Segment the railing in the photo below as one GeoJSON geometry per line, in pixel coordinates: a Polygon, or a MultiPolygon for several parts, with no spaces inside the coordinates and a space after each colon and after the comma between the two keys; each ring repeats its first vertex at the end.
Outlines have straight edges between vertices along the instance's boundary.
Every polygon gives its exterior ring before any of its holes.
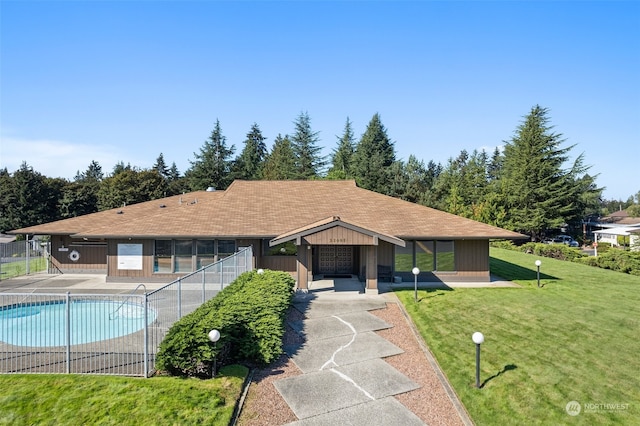
{"type": "Polygon", "coordinates": [[[50,373],[105,374],[149,377],[155,370],[155,358],[160,344],[170,327],[183,316],[191,312],[207,300],[213,297],[242,273],[252,269],[252,250],[249,246],[235,254],[143,295],[129,294],[0,293],[0,373],[50,373]]]}
{"type": "Polygon", "coordinates": [[[0,244],[0,280],[7,279],[23,275],[27,275],[38,272],[45,272],[48,268],[48,249],[49,243],[42,243],[37,240],[29,240],[25,241],[17,241],[0,244]]]}

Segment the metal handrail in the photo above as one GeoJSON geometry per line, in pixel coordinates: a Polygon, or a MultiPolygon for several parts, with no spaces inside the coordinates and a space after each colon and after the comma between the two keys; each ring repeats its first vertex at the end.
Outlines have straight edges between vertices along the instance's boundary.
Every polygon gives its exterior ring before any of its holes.
{"type": "Polygon", "coordinates": [[[115,316],[118,312],[122,307],[135,293],[140,287],[144,287],[144,293],[146,294],[147,293],[146,286],[142,283],[137,285],[135,289],[124,299],[115,311],[109,314],[109,320],[112,320],[118,317],[115,316]]]}

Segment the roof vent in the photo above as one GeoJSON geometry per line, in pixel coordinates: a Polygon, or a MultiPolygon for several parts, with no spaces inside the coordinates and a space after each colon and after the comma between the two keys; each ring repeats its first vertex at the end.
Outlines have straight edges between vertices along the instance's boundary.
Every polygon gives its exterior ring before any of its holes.
{"type": "Polygon", "coordinates": [[[160,204],[159,206],[160,208],[164,208],[167,206],[164,204],[160,204]]]}
{"type": "Polygon", "coordinates": [[[115,213],[119,214],[123,214],[124,212],[121,210],[119,210],[115,213]]]}
{"type": "Polygon", "coordinates": [[[206,190],[206,192],[214,192],[216,191],[215,187],[211,186],[209,186],[206,190]]]}

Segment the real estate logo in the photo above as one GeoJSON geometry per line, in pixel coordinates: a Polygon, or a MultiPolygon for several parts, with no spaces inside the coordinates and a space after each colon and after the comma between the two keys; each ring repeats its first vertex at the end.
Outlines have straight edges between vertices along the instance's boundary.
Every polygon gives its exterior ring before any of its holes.
{"type": "Polygon", "coordinates": [[[581,406],[579,402],[575,401],[571,401],[566,404],[565,409],[568,415],[572,416],[576,416],[580,414],[581,410],[581,406]]]}

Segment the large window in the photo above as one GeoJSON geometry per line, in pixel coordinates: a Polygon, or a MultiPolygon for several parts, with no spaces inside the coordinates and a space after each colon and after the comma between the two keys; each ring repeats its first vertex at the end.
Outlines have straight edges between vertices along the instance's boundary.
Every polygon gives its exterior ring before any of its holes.
{"type": "Polygon", "coordinates": [[[263,252],[265,256],[293,256],[297,255],[297,250],[298,248],[293,241],[282,243],[272,247],[269,246],[269,240],[263,240],[263,252]]]}
{"type": "Polygon", "coordinates": [[[236,247],[235,240],[218,240],[218,258],[221,259],[225,257],[227,257],[235,253],[236,249],[236,247]]]}
{"type": "Polygon", "coordinates": [[[442,271],[455,271],[455,262],[454,241],[449,240],[443,241],[434,241],[430,240],[424,241],[406,241],[406,247],[395,246],[395,271],[400,273],[405,272],[410,273],[413,267],[417,266],[421,272],[442,271]]]}
{"type": "Polygon", "coordinates": [[[215,261],[215,240],[197,240],[196,244],[197,254],[197,261],[196,268],[199,269],[215,261]]]}
{"type": "Polygon", "coordinates": [[[454,241],[436,241],[436,271],[455,271],[455,264],[454,241]]]}
{"type": "Polygon", "coordinates": [[[425,272],[434,270],[434,241],[416,241],[416,265],[420,270],[425,272]]]}
{"type": "Polygon", "coordinates": [[[395,272],[411,272],[414,265],[413,250],[414,252],[414,245],[413,241],[406,241],[406,247],[396,246],[395,249],[395,272]]]}
{"type": "Polygon", "coordinates": [[[172,240],[155,240],[154,263],[154,272],[159,273],[172,273],[172,240]]]}
{"type": "Polygon", "coordinates": [[[192,240],[175,240],[174,242],[175,246],[174,251],[175,256],[174,261],[174,272],[179,273],[185,272],[189,272],[193,271],[192,257],[193,253],[193,245],[192,240]]]}

